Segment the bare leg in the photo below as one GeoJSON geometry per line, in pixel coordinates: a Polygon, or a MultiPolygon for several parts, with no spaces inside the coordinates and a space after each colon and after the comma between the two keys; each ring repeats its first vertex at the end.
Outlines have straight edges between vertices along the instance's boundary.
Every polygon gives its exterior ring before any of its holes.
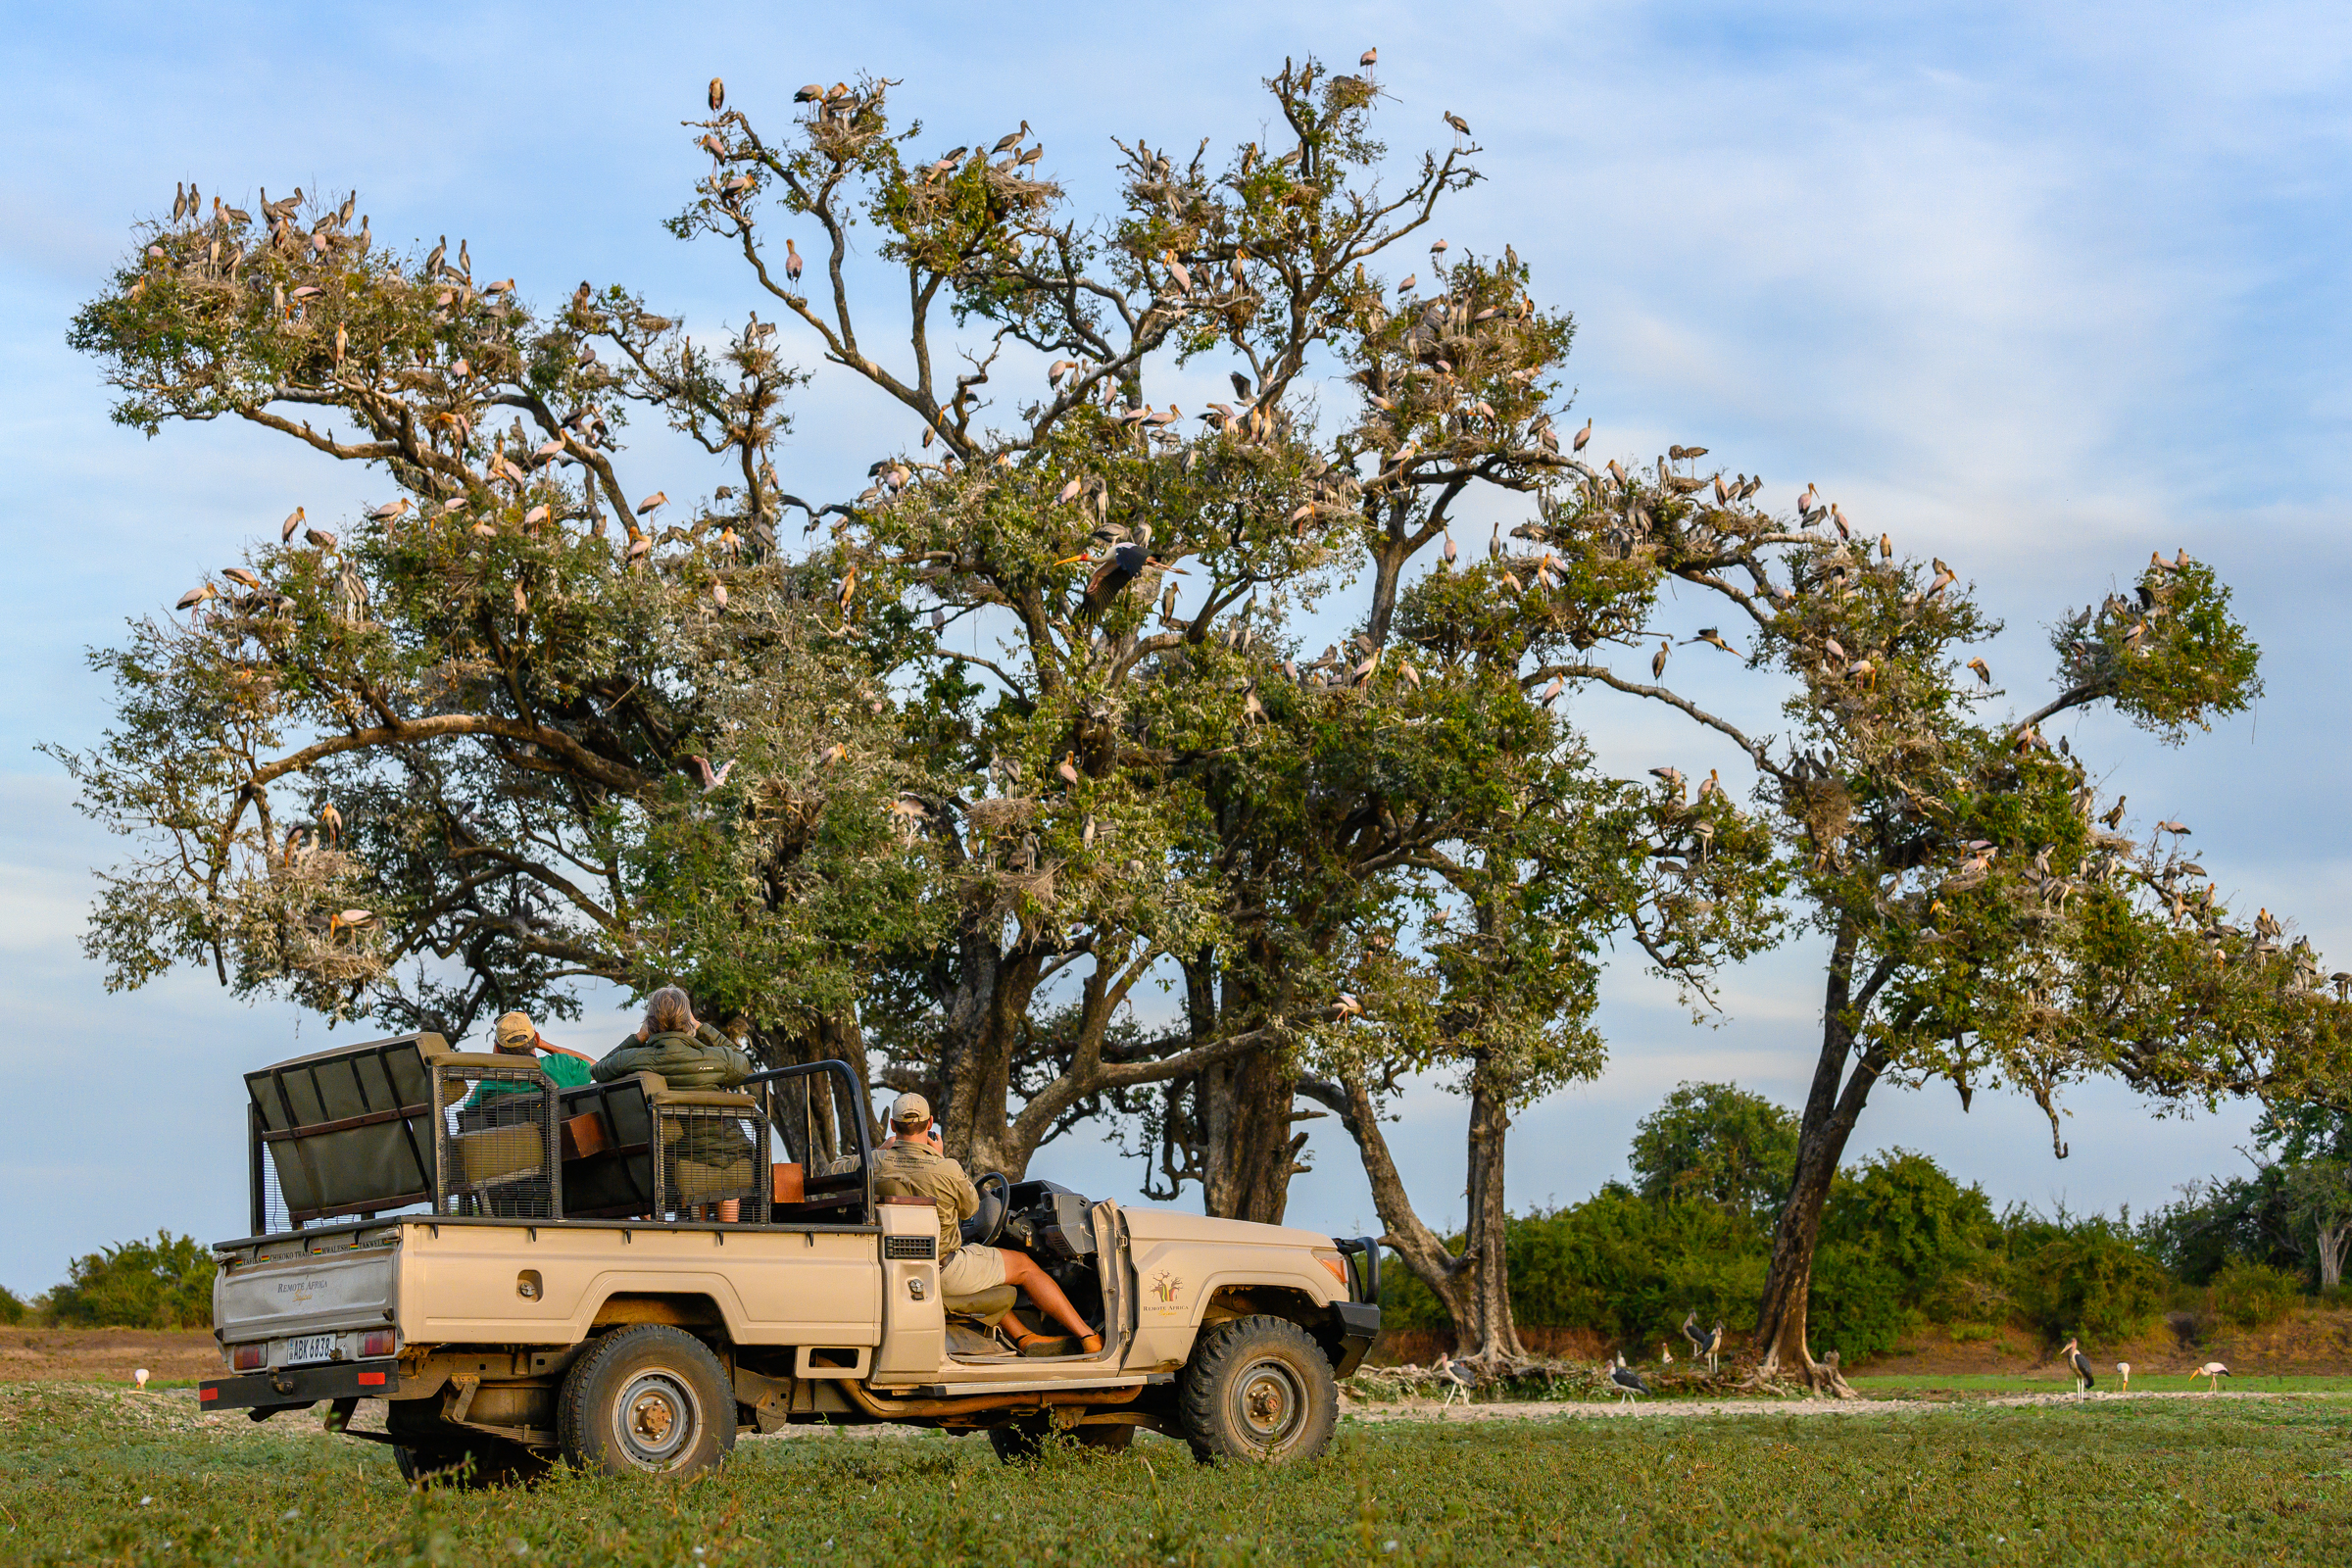
{"type": "Polygon", "coordinates": [[[1101,1348],[1101,1342],[1051,1276],[1026,1253],[999,1249],[1004,1259],[1005,1280],[1023,1292],[1037,1307],[1077,1337],[1090,1352],[1101,1348]]]}

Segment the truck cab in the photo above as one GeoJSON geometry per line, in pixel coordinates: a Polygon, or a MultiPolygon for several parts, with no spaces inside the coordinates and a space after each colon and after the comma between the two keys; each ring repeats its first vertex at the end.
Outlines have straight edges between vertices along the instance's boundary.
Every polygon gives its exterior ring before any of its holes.
{"type": "Polygon", "coordinates": [[[1203,1457],[1311,1458],[1330,1441],[1338,1380],[1355,1369],[1378,1331],[1378,1250],[1372,1241],[1098,1201],[1052,1182],[981,1175],[982,1211],[961,1228],[961,1245],[1016,1249],[1039,1262],[1103,1338],[1100,1352],[1021,1355],[1003,1329],[1008,1316],[1047,1332],[1009,1286],[964,1299],[941,1295],[939,1215],[929,1200],[875,1192],[869,1116],[857,1076],[838,1060],[775,1069],[727,1091],[673,1091],[654,1073],[559,1091],[527,1057],[452,1052],[438,1035],[414,1034],[315,1054],[247,1073],[252,1234],[219,1245],[214,1319],[227,1371],[199,1390],[207,1409],[245,1408],[256,1420],[328,1400],[351,1438],[391,1443],[405,1473],[477,1483],[526,1479],[558,1461],[612,1473],[691,1474],[719,1461],[740,1434],[801,1423],[899,1422],[987,1434],[1007,1458],[1027,1453],[1057,1430],[1086,1445],[1120,1447],[1142,1427],[1184,1439],[1203,1457]],[[349,1430],[360,1399],[387,1400],[384,1432],[349,1430]]]}

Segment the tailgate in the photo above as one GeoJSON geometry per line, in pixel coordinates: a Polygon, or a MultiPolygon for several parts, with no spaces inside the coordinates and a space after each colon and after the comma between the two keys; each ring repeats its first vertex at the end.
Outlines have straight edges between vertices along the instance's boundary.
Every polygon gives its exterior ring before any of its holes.
{"type": "Polygon", "coordinates": [[[214,1295],[214,1322],[218,1340],[227,1345],[350,1329],[380,1328],[393,1322],[398,1281],[399,1248],[382,1244],[319,1253],[227,1262],[217,1276],[214,1295]]]}

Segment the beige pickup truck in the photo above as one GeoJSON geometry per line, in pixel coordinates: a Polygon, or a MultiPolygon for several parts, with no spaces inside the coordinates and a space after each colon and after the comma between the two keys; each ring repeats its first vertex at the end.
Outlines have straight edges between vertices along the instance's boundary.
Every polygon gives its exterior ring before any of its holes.
{"type": "Polygon", "coordinates": [[[856,1076],[838,1060],[779,1069],[727,1092],[672,1092],[656,1074],[560,1091],[525,1058],[456,1053],[425,1033],[319,1053],[248,1073],[252,1235],[219,1245],[214,1322],[229,1374],[200,1386],[206,1409],[245,1408],[256,1421],[326,1400],[349,1436],[392,1444],[404,1474],[473,1484],[527,1479],[559,1459],[590,1470],[689,1475],[719,1461],[741,1432],[798,1424],[895,1422],[988,1434],[1001,1455],[1023,1457],[1056,1431],[1086,1446],[1124,1446],[1139,1426],[1183,1439],[1200,1455],[1301,1460],[1324,1449],[1336,1421],[1336,1380],[1354,1370],[1378,1331],[1379,1250],[1369,1241],[1091,1200],[1056,1184],[985,1175],[965,1243],[1021,1249],[1047,1269],[1104,1338],[1101,1352],[1023,1356],[999,1328],[1010,1312],[1037,1333],[1054,1332],[1006,1288],[970,1299],[941,1295],[938,1216],[929,1200],[875,1190],[867,1109],[856,1076]],[[351,1427],[361,1399],[386,1400],[383,1432],[351,1427]]]}

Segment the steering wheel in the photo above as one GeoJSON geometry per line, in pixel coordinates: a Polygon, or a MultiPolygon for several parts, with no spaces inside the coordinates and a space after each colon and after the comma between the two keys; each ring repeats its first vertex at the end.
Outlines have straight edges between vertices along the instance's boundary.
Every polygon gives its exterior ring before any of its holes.
{"type": "Polygon", "coordinates": [[[974,1184],[979,1196],[979,1206],[974,1216],[962,1222],[959,1231],[963,1245],[993,1245],[1000,1237],[1009,1213],[1009,1180],[1000,1171],[990,1171],[981,1176],[974,1184]]]}

